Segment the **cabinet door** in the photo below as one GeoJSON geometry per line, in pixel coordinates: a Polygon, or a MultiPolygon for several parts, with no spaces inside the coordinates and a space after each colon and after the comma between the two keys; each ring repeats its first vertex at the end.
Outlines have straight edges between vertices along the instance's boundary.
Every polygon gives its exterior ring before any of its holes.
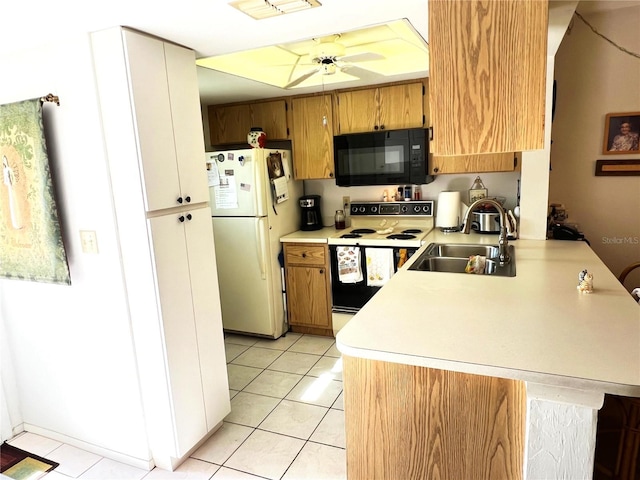
{"type": "Polygon", "coordinates": [[[266,134],[268,140],[284,140],[288,139],[288,134],[286,108],[286,102],[283,100],[277,100],[275,101],[258,103],[250,105],[252,123],[251,127],[261,127],[266,134]]]}
{"type": "Polygon", "coordinates": [[[211,431],[230,411],[227,374],[221,310],[213,231],[211,224],[211,209],[207,207],[185,212],[193,216],[185,222],[185,227],[192,300],[197,341],[200,372],[202,381],[202,391],[206,417],[207,430],[211,431]]]}
{"type": "Polygon", "coordinates": [[[294,175],[296,179],[321,179],[334,178],[333,141],[333,128],[331,95],[322,95],[310,97],[295,98],[291,100],[292,114],[292,140],[294,175]]]}
{"type": "Polygon", "coordinates": [[[287,301],[289,309],[289,321],[291,325],[297,325],[321,328],[331,328],[331,311],[327,295],[327,285],[329,272],[326,267],[319,267],[291,266],[286,269],[286,275],[287,301]]]}
{"type": "Polygon", "coordinates": [[[185,203],[200,203],[209,201],[209,194],[204,157],[204,138],[195,59],[195,53],[191,50],[171,44],[164,43],[165,57],[175,146],[181,195],[185,203]]]}
{"type": "Polygon", "coordinates": [[[168,88],[163,42],[137,33],[125,30],[123,33],[127,50],[127,67],[129,71],[134,117],[135,117],[140,149],[141,167],[143,172],[146,206],[147,212],[179,205],[176,201],[181,195],[176,158],[176,149],[174,140],[172,116],[168,88]]]}
{"type": "Polygon", "coordinates": [[[250,130],[251,126],[251,110],[248,104],[225,106],[209,106],[208,110],[210,126],[211,145],[220,145],[238,143],[247,143],[247,134],[250,130]]]}
{"type": "Polygon", "coordinates": [[[424,124],[423,99],[423,88],[422,83],[410,83],[412,84],[396,85],[378,88],[378,101],[379,109],[378,124],[380,129],[387,130],[394,130],[408,128],[422,128],[424,124]]]}
{"type": "Polygon", "coordinates": [[[428,5],[430,56],[430,109],[433,138],[430,148],[434,154],[445,155],[510,152],[543,148],[544,135],[548,0],[523,1],[509,0],[485,2],[478,0],[429,0],[428,5]]]}
{"type": "Polygon", "coordinates": [[[487,154],[456,156],[439,156],[435,155],[431,156],[429,169],[431,175],[457,173],[496,172],[505,172],[514,171],[518,164],[515,153],[502,153],[500,154],[487,154]]]}
{"type": "Polygon", "coordinates": [[[338,133],[341,134],[365,132],[370,132],[378,129],[379,125],[377,89],[366,89],[343,92],[336,94],[336,103],[338,123],[338,133]]]}
{"type": "Polygon", "coordinates": [[[149,219],[150,230],[152,238],[154,262],[156,270],[158,293],[166,354],[166,365],[172,402],[177,450],[176,458],[183,455],[207,434],[206,416],[203,399],[197,336],[189,268],[189,258],[185,234],[186,212],[160,216],[149,219]]]}

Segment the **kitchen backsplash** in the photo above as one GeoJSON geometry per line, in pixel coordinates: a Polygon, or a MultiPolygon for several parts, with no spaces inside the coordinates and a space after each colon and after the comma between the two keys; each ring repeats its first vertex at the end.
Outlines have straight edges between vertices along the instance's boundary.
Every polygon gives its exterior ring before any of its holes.
{"type": "MultiPolygon", "coordinates": [[[[351,201],[382,201],[385,190],[391,191],[397,189],[398,185],[382,186],[336,187],[335,180],[304,180],[304,195],[316,194],[322,196],[321,205],[323,224],[329,226],[333,225],[335,211],[343,208],[342,203],[343,196],[349,196],[351,201]]],[[[478,174],[452,174],[436,176],[434,182],[421,186],[422,199],[437,201],[438,194],[442,191],[449,190],[460,191],[463,202],[468,203],[468,191],[478,174]]],[[[513,209],[516,204],[518,181],[520,177],[520,172],[510,172],[506,173],[480,173],[482,180],[488,191],[489,197],[501,196],[506,198],[505,207],[513,209]]]]}

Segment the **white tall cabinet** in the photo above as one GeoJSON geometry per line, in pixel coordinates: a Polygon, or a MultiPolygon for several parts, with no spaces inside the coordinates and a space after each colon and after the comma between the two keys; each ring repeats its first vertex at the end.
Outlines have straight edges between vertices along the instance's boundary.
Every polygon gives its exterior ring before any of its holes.
{"type": "Polygon", "coordinates": [[[204,156],[204,142],[194,52],[190,50],[129,29],[117,27],[90,34],[116,215],[126,288],[150,448],[154,463],[162,468],[173,469],[219,425],[230,409],[214,243],[204,156]]]}

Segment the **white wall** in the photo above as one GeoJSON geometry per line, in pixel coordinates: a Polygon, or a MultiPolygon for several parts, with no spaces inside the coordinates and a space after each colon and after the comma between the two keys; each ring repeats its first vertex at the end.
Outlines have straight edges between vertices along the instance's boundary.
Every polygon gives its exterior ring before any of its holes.
{"type": "MultiPolygon", "coordinates": [[[[552,133],[550,188],[549,202],[564,203],[569,213],[569,221],[578,223],[591,243],[593,249],[615,275],[619,274],[625,266],[640,259],[640,176],[619,177],[609,176],[595,177],[596,159],[640,159],[640,155],[602,155],[605,119],[606,113],[625,112],[640,112],[640,60],[619,50],[595,34],[580,20],[576,18],[571,31],[565,36],[556,56],[557,104],[552,133]]],[[[636,6],[585,16],[587,20],[601,33],[630,51],[640,53],[640,7],[636,6]]],[[[627,286],[640,286],[640,271],[630,277],[627,286]]]]}
{"type": "Polygon", "coordinates": [[[0,411],[2,424],[9,422],[15,434],[23,428],[103,453],[111,457],[148,463],[150,456],[146,436],[119,249],[92,64],[89,37],[82,35],[62,44],[0,58],[3,73],[0,80],[0,104],[38,97],[51,93],[60,96],[61,105],[45,104],[45,118],[48,129],[49,155],[58,195],[58,207],[70,268],[72,286],[64,286],[13,280],[0,280],[0,301],[3,325],[2,380],[4,399],[9,407],[19,405],[21,417],[9,414],[6,407],[0,411]],[[92,230],[97,233],[98,255],[81,252],[79,230],[92,230]],[[15,387],[10,386],[12,375],[15,379],[15,387]],[[9,353],[11,362],[3,361],[9,353]]]}
{"type": "MultiPolygon", "coordinates": [[[[382,201],[384,190],[390,190],[397,189],[398,185],[386,186],[337,187],[334,180],[304,180],[304,194],[317,194],[322,196],[321,204],[324,226],[333,225],[335,211],[342,208],[342,196],[349,195],[352,201],[382,201]]],[[[449,174],[436,176],[435,181],[421,187],[422,196],[423,200],[436,200],[440,191],[449,190],[460,191],[462,200],[468,204],[468,192],[477,174],[449,174]]],[[[508,173],[482,173],[478,174],[487,188],[489,196],[502,196],[506,198],[505,206],[512,209],[516,203],[517,182],[520,177],[520,172],[510,172],[508,173]]]]}

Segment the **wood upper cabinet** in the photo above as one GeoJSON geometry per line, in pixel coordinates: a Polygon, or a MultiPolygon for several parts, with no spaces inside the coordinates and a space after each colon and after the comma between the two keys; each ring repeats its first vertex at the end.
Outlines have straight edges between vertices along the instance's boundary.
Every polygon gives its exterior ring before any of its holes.
{"type": "Polygon", "coordinates": [[[287,112],[287,105],[285,100],[275,100],[263,102],[228,105],[210,105],[208,109],[211,144],[216,145],[247,143],[247,134],[252,127],[261,127],[269,140],[281,140],[288,139],[287,112]]]}
{"type": "Polygon", "coordinates": [[[483,1],[477,0],[428,0],[430,59],[429,95],[431,123],[434,137],[429,148],[436,155],[458,155],[507,152],[541,149],[544,143],[548,12],[548,0],[523,1],[519,0],[483,1]]]}
{"type": "Polygon", "coordinates": [[[332,335],[331,301],[330,284],[330,272],[328,248],[326,244],[284,243],[288,319],[293,331],[326,335],[332,335]]]}
{"type": "Polygon", "coordinates": [[[431,155],[429,162],[429,171],[430,175],[476,172],[507,172],[514,171],[520,168],[521,153],[500,153],[496,154],[484,154],[472,155],[450,156],[443,156],[431,155]]]}
{"type": "Polygon", "coordinates": [[[425,115],[423,107],[424,88],[422,82],[385,86],[381,87],[338,92],[335,96],[337,126],[336,133],[339,134],[378,131],[379,130],[394,130],[408,128],[422,128],[425,121],[425,115]]]}
{"type": "Polygon", "coordinates": [[[292,138],[292,152],[295,178],[299,180],[306,179],[329,179],[334,178],[332,98],[330,94],[313,96],[293,98],[291,102],[292,138]]]}

